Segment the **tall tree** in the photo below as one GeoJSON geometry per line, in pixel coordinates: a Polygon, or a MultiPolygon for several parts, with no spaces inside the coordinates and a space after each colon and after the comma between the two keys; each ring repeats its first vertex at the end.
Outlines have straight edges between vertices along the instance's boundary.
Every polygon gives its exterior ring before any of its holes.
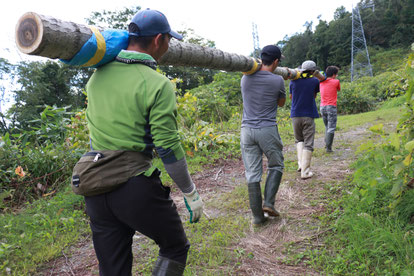
{"type": "MultiPolygon", "coordinates": [[[[368,42],[371,46],[376,45],[384,48],[397,47],[408,47],[413,42],[410,38],[414,37],[414,0],[375,0],[375,9],[361,9],[361,14],[364,24],[364,28],[368,42]]],[[[362,5],[365,1],[361,1],[362,5]]]]}
{"type": "Polygon", "coordinates": [[[332,65],[341,66],[345,66],[350,64],[351,56],[351,48],[352,28],[352,24],[351,13],[346,11],[343,6],[337,9],[334,14],[334,20],[329,22],[329,27],[327,31],[326,38],[329,44],[329,53],[326,66],[332,65]]]}
{"type": "Polygon", "coordinates": [[[14,121],[20,128],[27,129],[31,123],[30,121],[38,117],[43,110],[45,105],[61,107],[66,106],[71,106],[73,111],[84,107],[85,96],[83,95],[82,90],[88,78],[90,77],[92,70],[85,68],[75,68],[53,61],[47,61],[45,62],[22,62],[17,65],[15,75],[20,88],[15,91],[15,103],[7,113],[13,114],[14,121]]]}
{"type": "Polygon", "coordinates": [[[307,56],[309,59],[314,60],[319,67],[323,70],[327,67],[328,57],[330,53],[330,46],[331,48],[330,42],[329,35],[328,31],[329,27],[327,22],[323,20],[319,20],[319,24],[317,25],[314,33],[311,40],[307,56]]]}
{"type": "Polygon", "coordinates": [[[127,7],[122,10],[116,11],[112,11],[104,10],[101,12],[96,11],[92,13],[90,17],[85,19],[89,25],[96,25],[107,29],[110,28],[124,30],[128,30],[128,25],[131,20],[133,15],[137,13],[142,8],[139,6],[135,6],[133,7],[127,7]]]}
{"type": "Polygon", "coordinates": [[[283,41],[278,42],[278,45],[282,47],[283,54],[286,58],[282,62],[282,66],[286,66],[291,68],[295,68],[299,66],[303,61],[307,59],[307,54],[310,49],[310,44],[312,37],[312,22],[306,22],[305,25],[306,29],[304,33],[297,33],[290,37],[285,37],[283,41]]]}
{"type": "MultiPolygon", "coordinates": [[[[3,135],[8,129],[8,125],[6,121],[7,120],[5,114],[3,113],[2,106],[6,101],[6,88],[3,83],[4,82],[0,82],[0,134],[3,135]]],[[[2,58],[0,58],[0,80],[4,80],[6,77],[6,75],[10,74],[12,67],[12,66],[6,59],[2,58]]]]}

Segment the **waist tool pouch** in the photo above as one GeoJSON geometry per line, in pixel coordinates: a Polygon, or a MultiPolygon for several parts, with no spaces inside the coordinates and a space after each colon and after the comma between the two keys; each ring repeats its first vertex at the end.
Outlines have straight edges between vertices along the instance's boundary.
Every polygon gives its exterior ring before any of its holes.
{"type": "Polygon", "coordinates": [[[92,196],[108,192],[113,190],[122,184],[128,181],[128,179],[148,169],[152,166],[150,157],[139,152],[118,150],[104,150],[100,151],[94,151],[88,152],[82,156],[73,169],[72,180],[72,189],[75,194],[86,196],[92,196]]]}

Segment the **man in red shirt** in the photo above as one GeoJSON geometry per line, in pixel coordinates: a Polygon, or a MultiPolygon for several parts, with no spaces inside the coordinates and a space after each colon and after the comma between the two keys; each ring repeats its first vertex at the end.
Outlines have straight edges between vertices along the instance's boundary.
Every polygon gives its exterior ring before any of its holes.
{"type": "Polygon", "coordinates": [[[337,92],[340,91],[340,80],[336,79],[338,74],[339,68],[335,66],[327,66],[326,73],[327,79],[320,83],[321,102],[320,107],[320,111],[326,128],[325,135],[326,152],[332,152],[332,145],[334,137],[334,133],[336,128],[337,118],[337,92]]]}

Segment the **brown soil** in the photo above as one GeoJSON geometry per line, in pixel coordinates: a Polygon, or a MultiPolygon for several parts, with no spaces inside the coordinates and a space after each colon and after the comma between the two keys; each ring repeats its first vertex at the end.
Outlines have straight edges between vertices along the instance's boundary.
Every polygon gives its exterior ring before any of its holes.
{"type": "MultiPolygon", "coordinates": [[[[318,275],[322,273],[312,270],[302,262],[296,264],[286,261],[292,253],[287,251],[287,245],[293,245],[294,253],[300,253],[307,247],[315,248],[324,246],[322,237],[328,230],[321,228],[317,217],[327,209],[322,194],[326,184],[343,182],[351,173],[349,166],[354,153],[355,145],[368,135],[365,127],[347,132],[337,132],[334,141],[334,153],[330,154],[325,153],[323,138],[316,138],[315,143],[315,150],[312,162],[313,178],[302,180],[299,173],[291,167],[296,165],[296,152],[295,145],[285,145],[285,161],[287,165],[277,197],[276,208],[281,212],[281,217],[276,219],[270,218],[267,224],[259,228],[251,228],[247,236],[234,245],[234,249],[242,250],[249,253],[249,257],[243,258],[240,265],[234,270],[234,275],[318,275]]],[[[236,185],[245,185],[243,162],[239,160],[220,160],[213,166],[193,176],[195,182],[205,202],[211,201],[217,194],[232,191],[236,185]]],[[[98,275],[98,266],[90,236],[87,236],[76,245],[62,251],[62,256],[46,264],[36,275],[98,275]]],[[[179,192],[175,189],[172,194],[180,213],[186,217],[187,215],[182,198],[179,192]]],[[[211,217],[221,215],[210,206],[205,212],[211,217]]],[[[134,252],[139,251],[139,241],[143,236],[135,235],[134,252]]],[[[251,215],[247,212],[246,217],[251,215]]]]}

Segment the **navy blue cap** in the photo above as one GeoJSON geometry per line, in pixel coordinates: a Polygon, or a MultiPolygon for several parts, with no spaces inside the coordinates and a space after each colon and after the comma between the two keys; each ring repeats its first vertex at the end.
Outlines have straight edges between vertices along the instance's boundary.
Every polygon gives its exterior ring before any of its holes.
{"type": "Polygon", "coordinates": [[[129,35],[141,37],[154,36],[158,34],[163,34],[168,33],[173,37],[179,40],[183,39],[182,35],[181,35],[176,32],[172,30],[165,15],[159,11],[155,10],[145,9],[147,10],[142,10],[135,14],[131,22],[136,24],[140,30],[137,32],[129,33],[129,35]]]}
{"type": "Polygon", "coordinates": [[[284,57],[281,53],[281,52],[280,48],[274,45],[268,45],[264,47],[261,52],[261,58],[262,60],[266,60],[272,62],[277,59],[280,60],[284,58],[284,57]]]}

